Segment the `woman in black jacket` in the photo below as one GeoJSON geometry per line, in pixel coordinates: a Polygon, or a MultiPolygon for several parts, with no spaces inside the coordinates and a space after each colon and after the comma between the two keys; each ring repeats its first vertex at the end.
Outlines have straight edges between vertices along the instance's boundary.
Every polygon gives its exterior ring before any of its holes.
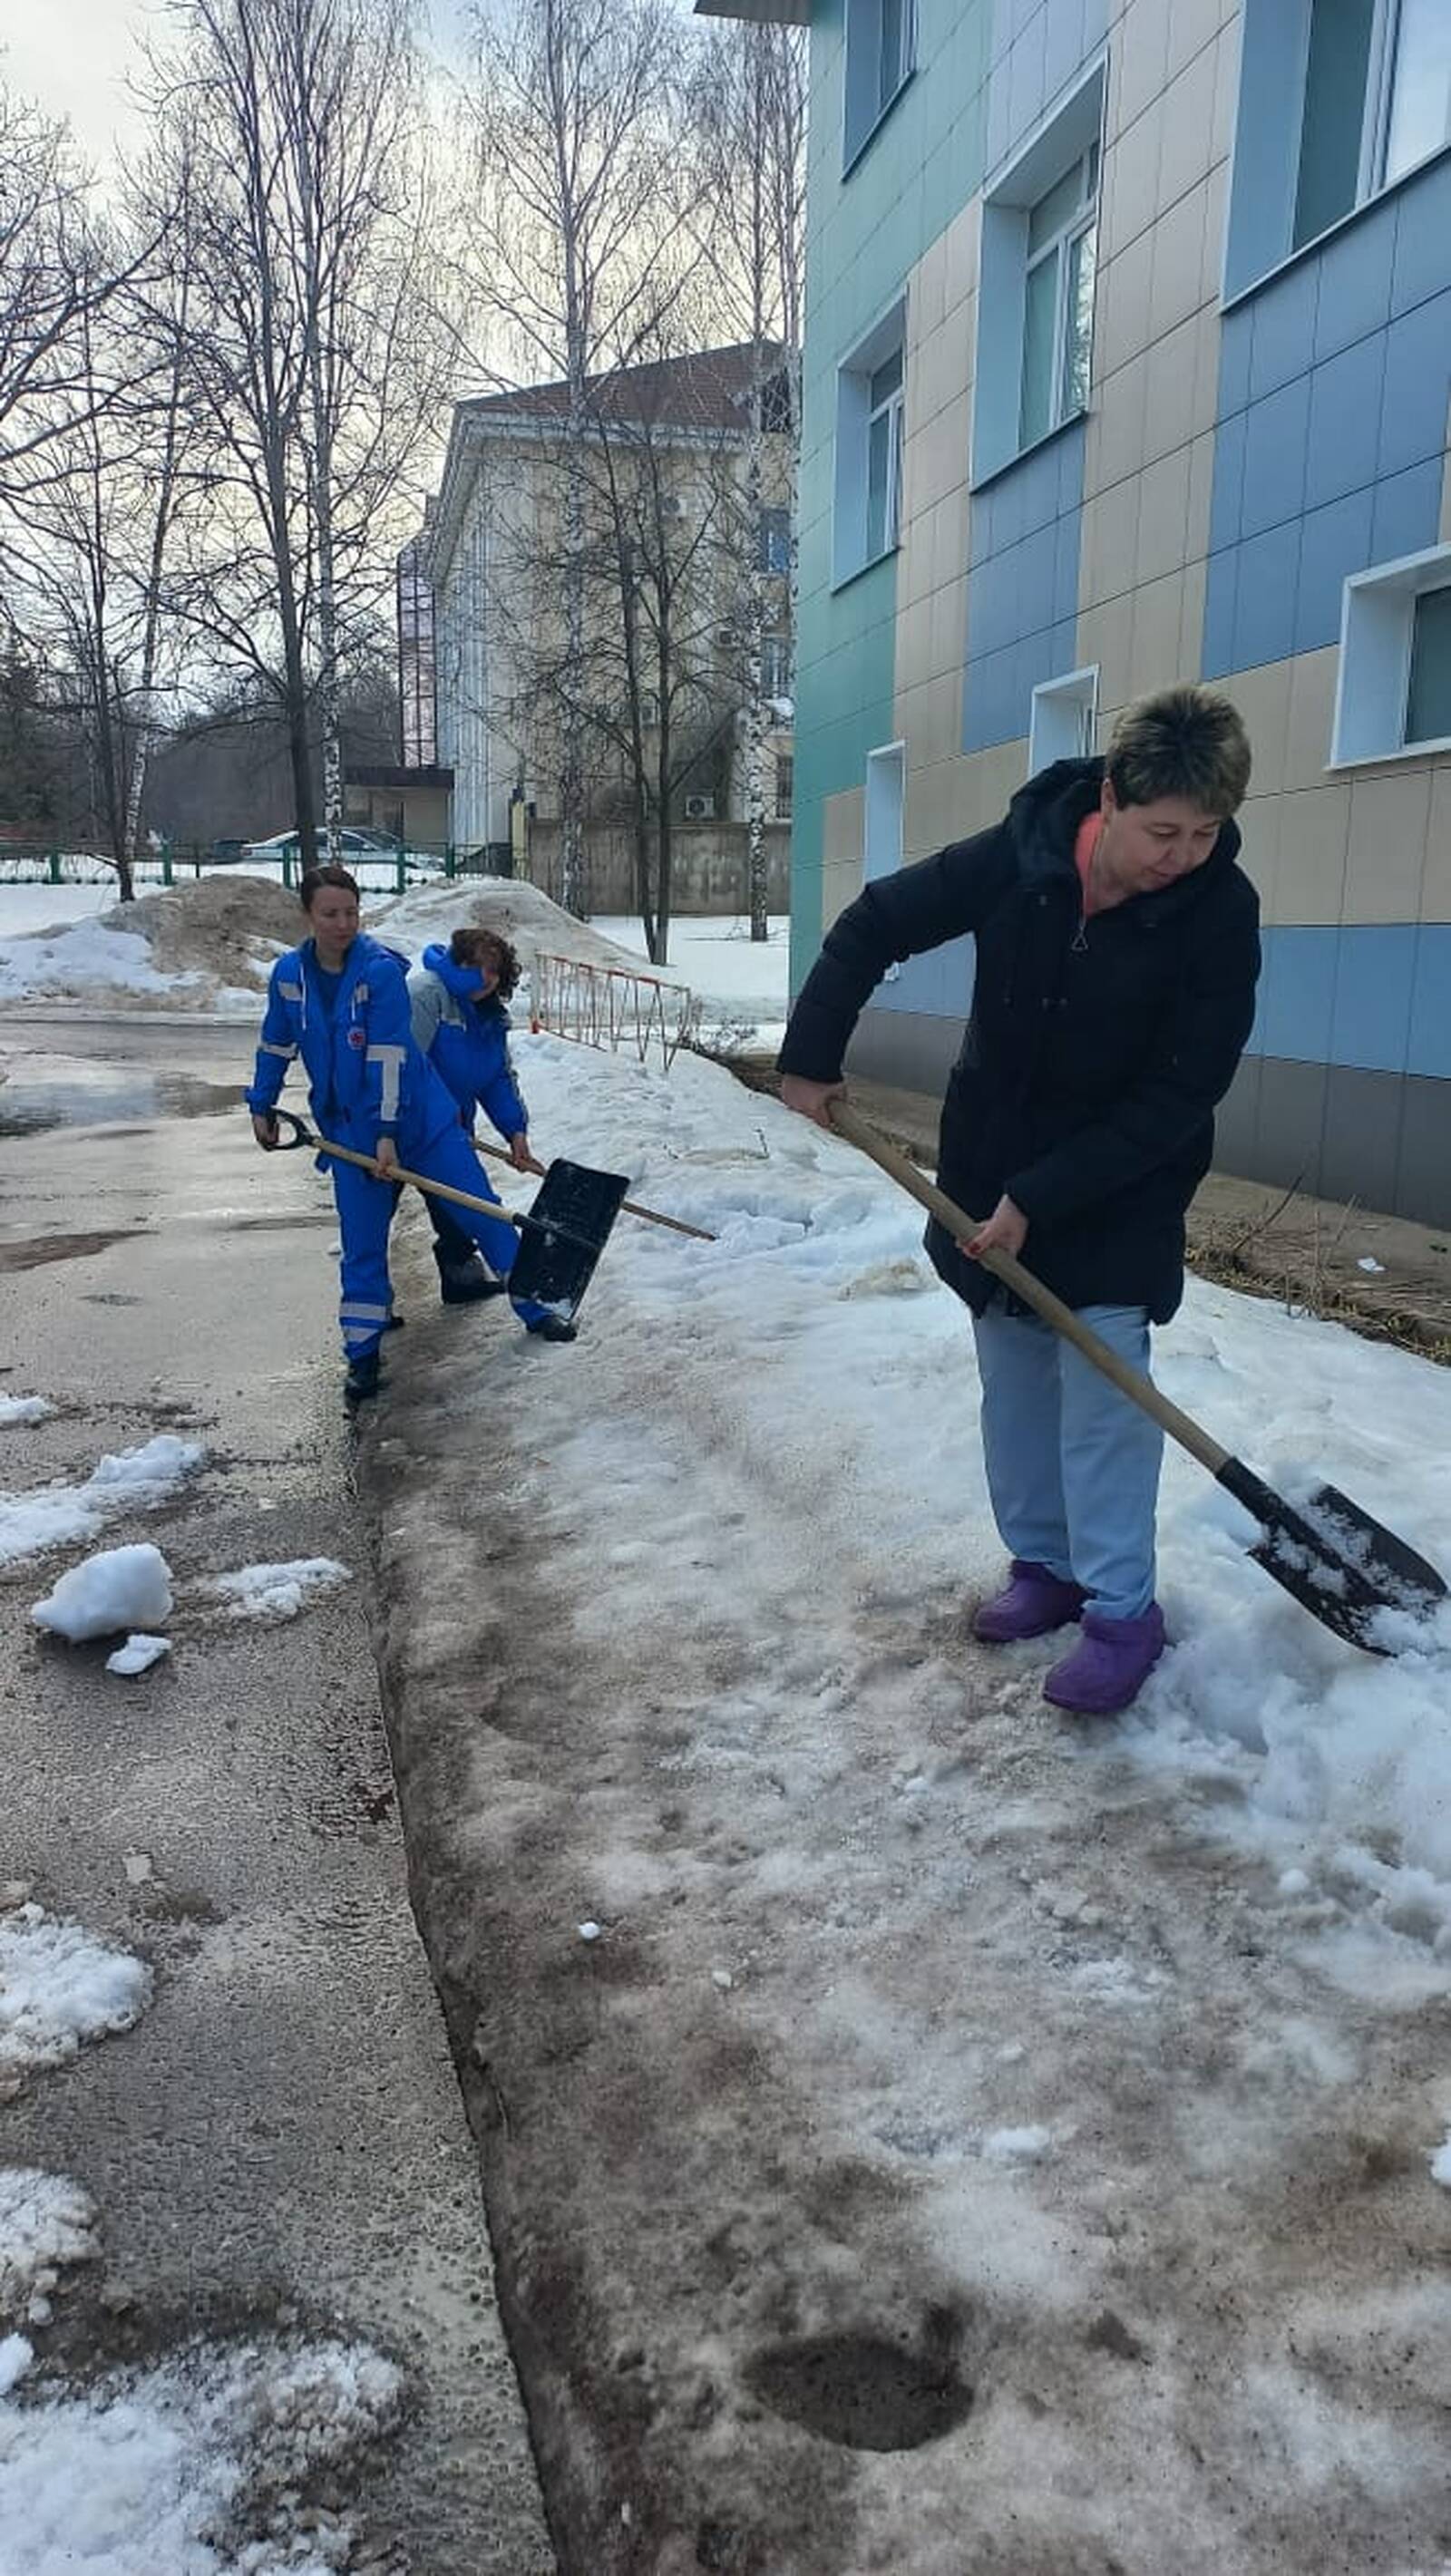
{"type": "Polygon", "coordinates": [[[1256,893],[1235,861],[1251,749],[1234,705],[1199,686],[1178,686],[1139,703],[1120,718],[1105,759],[1060,763],[1028,782],[998,826],[869,886],[835,923],[793,1009],[779,1060],[785,1104],[829,1125],[827,1102],[843,1091],[842,1057],[862,1007],[890,964],[972,932],[977,956],[970,1019],[944,1102],[939,1149],[940,1186],[962,1206],[993,1211],[965,1246],[932,1221],[926,1241],[936,1269],[972,1309],[980,1369],[985,1460],[995,1519],[1013,1560],[1005,1589],[976,1613],[975,1634],[993,1644],[1036,1636],[1081,1619],[1080,1642],[1046,1677],[1045,1696],[1077,1714],[1126,1707],[1164,1649],[1155,1585],[1154,1524],[1162,1441],[1156,1427],[972,1258],[989,1247],[1017,1254],[1131,1363],[1148,1372],[1150,1324],[1168,1321],[1182,1297],[1185,1211],[1212,1158],[1214,1106],[1229,1086],[1251,1028],[1259,960],[1256,893]]]}

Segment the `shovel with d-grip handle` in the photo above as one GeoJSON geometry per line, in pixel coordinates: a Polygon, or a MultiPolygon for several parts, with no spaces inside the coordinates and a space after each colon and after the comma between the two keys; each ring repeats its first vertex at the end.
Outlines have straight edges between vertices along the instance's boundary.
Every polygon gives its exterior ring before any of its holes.
{"type": "MultiPolygon", "coordinates": [[[[1249,1553],[1275,1580],[1332,1632],[1368,1652],[1385,1655],[1395,1651],[1376,1634],[1376,1617],[1389,1609],[1425,1621],[1448,1599],[1447,1584],[1436,1568],[1332,1485],[1320,1485],[1299,1508],[1291,1505],[1101,1340],[1082,1319],[1009,1253],[989,1249],[975,1258],[1076,1349],[1190,1454],[1259,1522],[1262,1537],[1249,1553]]],[[[825,1102],[831,1125],[896,1180],[962,1244],[979,1232],[979,1221],[968,1215],[838,1095],[825,1102]]]]}
{"type": "MultiPolygon", "coordinates": [[[[414,1186],[427,1196],[467,1207],[521,1230],[520,1249],[507,1279],[510,1296],[535,1301],[567,1320],[573,1320],[628,1187],[628,1177],[558,1159],[550,1163],[533,1204],[527,1212],[509,1210],[499,1201],[469,1193],[396,1164],[385,1178],[414,1186]]],[[[382,1179],[373,1157],[313,1133],[296,1114],[276,1108],[270,1115],[293,1132],[279,1143],[279,1151],[307,1146],[330,1158],[351,1163],[382,1179]]]]}

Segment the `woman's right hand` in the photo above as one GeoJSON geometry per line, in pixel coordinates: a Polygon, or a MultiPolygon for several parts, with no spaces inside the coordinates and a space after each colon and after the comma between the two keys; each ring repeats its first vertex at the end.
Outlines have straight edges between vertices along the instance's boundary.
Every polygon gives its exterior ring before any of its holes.
{"type": "Polygon", "coordinates": [[[262,1113],[252,1112],[252,1124],[256,1141],[266,1151],[276,1150],[281,1139],[277,1118],[273,1112],[262,1113]]]}

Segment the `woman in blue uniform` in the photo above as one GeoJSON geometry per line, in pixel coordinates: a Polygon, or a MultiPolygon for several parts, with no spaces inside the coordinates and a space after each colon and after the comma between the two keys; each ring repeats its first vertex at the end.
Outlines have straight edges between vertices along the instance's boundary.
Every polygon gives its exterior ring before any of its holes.
{"type": "MultiPolygon", "coordinates": [[[[510,942],[485,928],[464,927],[454,931],[447,945],[431,944],[407,978],[413,1038],[455,1101],[462,1130],[471,1137],[480,1106],[507,1145],[516,1170],[538,1169],[528,1143],[528,1113],[518,1086],[508,1043],[510,1022],[506,1006],[517,985],[521,964],[510,942]]],[[[492,1277],[478,1257],[473,1240],[455,1223],[447,1202],[429,1202],[443,1302],[463,1303],[498,1292],[504,1283],[492,1277]]],[[[494,1196],[482,1173],[477,1186],[494,1196]]]]}
{"type": "MultiPolygon", "coordinates": [[[[340,1321],[348,1367],[344,1398],[353,1406],[377,1391],[381,1341],[393,1311],[386,1244],[397,1193],[389,1178],[400,1164],[445,1184],[480,1195],[478,1165],[460,1128],[456,1102],[412,1041],[405,960],[359,929],[359,889],[348,871],[332,865],[306,871],[300,890],[309,936],[274,964],[253,1080],[246,1097],[258,1143],[270,1150],[279,1142],[275,1109],[290,1062],[300,1056],[308,1074],[312,1113],[323,1135],[373,1159],[375,1172],[320,1158],[332,1178],[342,1239],[340,1321]]],[[[518,1248],[512,1225],[463,1208],[459,1220],[499,1276],[507,1277],[518,1248]]],[[[573,1339],[573,1328],[532,1301],[518,1300],[515,1308],[527,1330],[545,1339],[573,1339]]]]}

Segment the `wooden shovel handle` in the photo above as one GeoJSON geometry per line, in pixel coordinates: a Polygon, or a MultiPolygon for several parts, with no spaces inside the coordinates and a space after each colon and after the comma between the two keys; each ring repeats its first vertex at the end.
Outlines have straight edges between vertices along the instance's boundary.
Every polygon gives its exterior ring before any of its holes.
{"type": "MultiPolygon", "coordinates": [[[[620,1203],[623,1210],[647,1221],[694,1239],[712,1241],[719,1239],[712,1233],[625,1198],[620,1203]]],[[[501,1148],[490,1144],[475,1136],[470,1140],[476,1153],[513,1166],[512,1156],[501,1148]]],[[[526,1169],[542,1176],[546,1167],[531,1154],[526,1169]]]]}
{"type": "MultiPolygon", "coordinates": [[[[1148,1376],[1133,1369],[1068,1306],[1009,1253],[990,1249],[977,1257],[982,1265],[1080,1352],[1124,1394],[1216,1477],[1231,1460],[1231,1453],[1161,1393],[1148,1376]]],[[[914,1163],[839,1096],[826,1101],[827,1113],[835,1130],[866,1154],[928,1210],[960,1245],[979,1231],[979,1224],[925,1176],[914,1163]]]]}
{"type": "Polygon", "coordinates": [[[473,1194],[424,1176],[401,1165],[396,1165],[386,1174],[380,1173],[374,1157],[344,1147],[320,1135],[309,1140],[320,1152],[363,1168],[377,1178],[411,1184],[428,1196],[441,1198],[470,1208],[520,1228],[530,1221],[527,1216],[511,1211],[498,1201],[473,1194]]]}

